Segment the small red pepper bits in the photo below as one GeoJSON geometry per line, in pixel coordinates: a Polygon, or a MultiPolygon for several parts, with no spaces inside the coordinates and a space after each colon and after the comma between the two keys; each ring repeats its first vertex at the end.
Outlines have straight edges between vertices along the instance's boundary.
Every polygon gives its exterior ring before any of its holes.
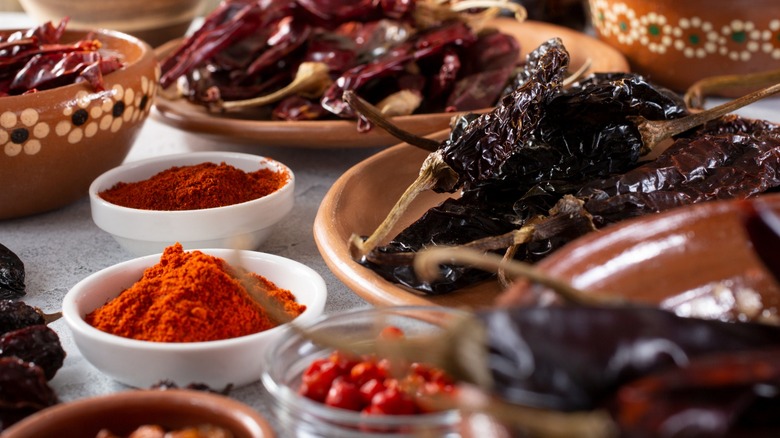
{"type": "MultiPolygon", "coordinates": [[[[368,415],[412,415],[432,412],[424,400],[430,397],[453,393],[455,389],[454,381],[442,370],[420,363],[413,363],[406,365],[400,374],[398,365],[385,358],[367,355],[357,359],[336,350],[327,357],[314,360],[303,373],[299,393],[303,396],[329,406],[359,412],[368,415]],[[391,366],[395,374],[390,372],[391,366]]],[[[390,339],[404,337],[403,332],[396,327],[389,327],[378,334],[381,339],[390,339]]]]}

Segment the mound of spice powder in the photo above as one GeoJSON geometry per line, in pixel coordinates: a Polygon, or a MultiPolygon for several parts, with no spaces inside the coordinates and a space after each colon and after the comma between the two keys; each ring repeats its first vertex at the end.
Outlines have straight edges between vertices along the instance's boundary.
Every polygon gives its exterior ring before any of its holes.
{"type": "Polygon", "coordinates": [[[246,172],[224,162],[220,163],[205,162],[197,165],[171,167],[145,180],[131,183],[121,182],[106,190],[99,193],[100,197],[111,203],[125,207],[148,210],[191,210],[220,207],[245,202],[265,196],[276,191],[285,185],[290,179],[289,173],[283,170],[278,171],[266,168],[251,172],[246,172]]]}
{"type": "Polygon", "coordinates": [[[179,243],[165,249],[159,263],[145,270],[141,279],[119,295],[85,317],[86,322],[103,331],[132,339],[162,342],[197,342],[233,338],[264,331],[301,314],[305,309],[305,305],[298,304],[291,292],[277,287],[270,281],[259,275],[238,270],[222,259],[197,251],[185,252],[179,243]],[[266,291],[257,295],[265,296],[262,306],[248,292],[247,287],[256,287],[266,291]]]}

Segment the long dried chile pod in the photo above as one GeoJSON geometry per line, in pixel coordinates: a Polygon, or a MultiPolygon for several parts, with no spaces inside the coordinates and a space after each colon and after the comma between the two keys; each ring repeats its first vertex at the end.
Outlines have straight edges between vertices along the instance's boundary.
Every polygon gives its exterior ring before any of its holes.
{"type": "Polygon", "coordinates": [[[560,40],[556,38],[543,43],[533,54],[538,63],[527,66],[527,80],[519,87],[501,99],[494,110],[480,116],[471,122],[458,137],[451,137],[441,147],[442,160],[459,176],[461,185],[469,181],[485,180],[496,176],[504,162],[521,148],[530,146],[528,142],[534,134],[549,101],[561,88],[571,58],[560,40]]]}
{"type": "Polygon", "coordinates": [[[655,438],[675,437],[684,430],[686,436],[752,436],[749,432],[759,430],[768,435],[776,435],[780,427],[780,418],[775,414],[780,407],[780,349],[775,347],[770,349],[752,350],[738,353],[716,353],[695,359],[684,367],[654,373],[622,386],[609,404],[614,417],[624,436],[655,438]]]}
{"type": "MultiPolygon", "coordinates": [[[[704,134],[694,138],[682,138],[655,160],[617,177],[591,182],[578,192],[578,197],[587,201],[585,207],[594,217],[598,226],[636,216],[657,212],[684,205],[719,199],[744,199],[767,191],[780,185],[780,133],[772,125],[768,130],[756,131],[768,125],[762,121],[754,121],[752,130],[734,133],[704,134]]],[[[724,125],[721,131],[729,131],[728,127],[724,125]]]]}
{"type": "Polygon", "coordinates": [[[780,346],[780,327],[756,323],[737,323],[681,317],[657,308],[624,306],[612,307],[553,306],[498,309],[477,312],[477,316],[486,329],[487,364],[492,376],[494,393],[507,401],[523,405],[565,410],[594,409],[606,401],[620,386],[637,378],[659,370],[685,366],[694,358],[717,352],[739,352],[780,346]]]}

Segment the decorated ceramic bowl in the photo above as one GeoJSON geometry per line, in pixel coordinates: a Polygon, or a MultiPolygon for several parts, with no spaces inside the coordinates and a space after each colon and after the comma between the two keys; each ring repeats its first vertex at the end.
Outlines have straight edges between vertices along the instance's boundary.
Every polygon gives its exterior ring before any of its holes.
{"type": "Polygon", "coordinates": [[[780,68],[780,3],[775,0],[753,0],[749,1],[729,0],[589,0],[592,24],[599,38],[620,51],[626,56],[633,70],[646,75],[653,81],[682,92],[697,80],[714,75],[754,73],[780,68]]]}
{"type": "Polygon", "coordinates": [[[163,252],[166,247],[178,242],[186,249],[201,248],[229,248],[253,250],[259,248],[276,226],[293,209],[295,180],[293,172],[285,165],[269,158],[250,154],[230,152],[193,152],[189,153],[165,155],[127,163],[102,174],[89,186],[89,193],[93,220],[98,227],[111,234],[122,247],[136,255],[145,255],[163,252]],[[148,210],[123,206],[109,202],[101,197],[100,193],[113,187],[119,182],[130,183],[146,180],[169,168],[196,165],[209,162],[217,164],[224,163],[247,172],[265,168],[286,173],[289,177],[283,186],[268,195],[244,202],[220,207],[186,210],[148,210]]]}
{"type": "MultiPolygon", "coordinates": [[[[113,31],[101,30],[95,33],[104,50],[121,56],[125,63],[125,67],[104,76],[105,91],[97,91],[85,82],[78,83],[23,95],[0,97],[0,219],[13,218],[52,210],[68,204],[85,195],[92,180],[105,171],[118,165],[124,160],[149,113],[156,90],[159,68],[149,45],[131,36],[113,31]]],[[[62,42],[77,41],[86,34],[81,31],[66,31],[62,42]]]]}
{"type": "Polygon", "coordinates": [[[127,436],[141,426],[156,425],[167,431],[174,431],[205,424],[225,429],[237,438],[269,438],[275,436],[267,420],[249,406],[221,395],[190,390],[132,390],[113,394],[87,398],[59,404],[39,412],[4,430],[3,436],[9,438],[70,437],[96,437],[100,431],[105,429],[119,436],[127,436]]]}
{"type": "MultiPolygon", "coordinates": [[[[85,316],[115,297],[141,279],[144,270],[159,263],[160,254],[138,258],[114,265],[90,275],[70,289],[63,301],[62,314],[80,353],[94,367],[115,380],[134,387],[147,388],[163,381],[170,381],[181,387],[196,383],[205,384],[218,391],[230,385],[237,387],[259,380],[267,359],[265,352],[272,342],[285,331],[286,323],[254,334],[219,340],[196,342],[152,342],[123,337],[100,330],[86,322],[85,316]]],[[[294,294],[297,302],[306,305],[306,309],[291,321],[298,323],[312,321],[322,314],[327,296],[326,286],[322,277],[309,267],[290,259],[265,253],[224,249],[202,249],[204,253],[224,259],[232,266],[239,266],[264,277],[280,288],[288,290],[294,294]]]]}

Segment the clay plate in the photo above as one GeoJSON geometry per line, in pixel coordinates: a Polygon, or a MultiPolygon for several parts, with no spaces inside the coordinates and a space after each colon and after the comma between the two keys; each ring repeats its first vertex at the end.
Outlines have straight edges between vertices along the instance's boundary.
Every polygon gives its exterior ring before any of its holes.
{"type": "MultiPolygon", "coordinates": [[[[753,253],[744,231],[740,227],[736,205],[732,202],[712,202],[631,220],[591,234],[571,243],[539,263],[539,267],[582,288],[595,291],[609,291],[649,303],[673,303],[699,287],[721,281],[745,285],[763,293],[765,304],[780,304],[780,289],[753,253]]],[[[496,281],[485,282],[447,295],[426,296],[388,281],[352,260],[346,243],[352,234],[367,235],[373,231],[417,174],[426,153],[407,144],[401,144],[384,150],[353,167],[338,179],[324,198],[314,222],[314,237],[322,256],[333,273],[359,296],[375,305],[420,305],[431,304],[477,308],[493,305],[502,289],[496,281]]],[[[418,197],[390,235],[395,235],[429,208],[443,201],[447,195],[428,191],[418,197]]],[[[780,212],[780,195],[765,195],[775,208],[780,212]]]]}
{"type": "MultiPolygon", "coordinates": [[[[209,114],[203,107],[192,104],[183,99],[169,99],[163,94],[158,94],[152,115],[159,121],[183,130],[215,137],[223,137],[265,146],[320,148],[345,148],[378,147],[394,145],[399,141],[380,129],[374,129],[366,133],[357,132],[354,122],[346,120],[318,121],[282,121],[252,120],[209,114]]],[[[590,60],[592,72],[628,71],[627,61],[618,51],[592,37],[566,28],[544,23],[529,21],[521,23],[507,18],[494,20],[493,26],[516,37],[520,43],[522,57],[545,41],[553,37],[560,37],[572,56],[571,65],[573,71],[590,60]]],[[[422,135],[438,131],[448,126],[453,113],[438,113],[395,117],[395,123],[409,131],[422,135]]],[[[159,59],[182,43],[180,39],[169,42],[156,50],[159,59]]]]}

